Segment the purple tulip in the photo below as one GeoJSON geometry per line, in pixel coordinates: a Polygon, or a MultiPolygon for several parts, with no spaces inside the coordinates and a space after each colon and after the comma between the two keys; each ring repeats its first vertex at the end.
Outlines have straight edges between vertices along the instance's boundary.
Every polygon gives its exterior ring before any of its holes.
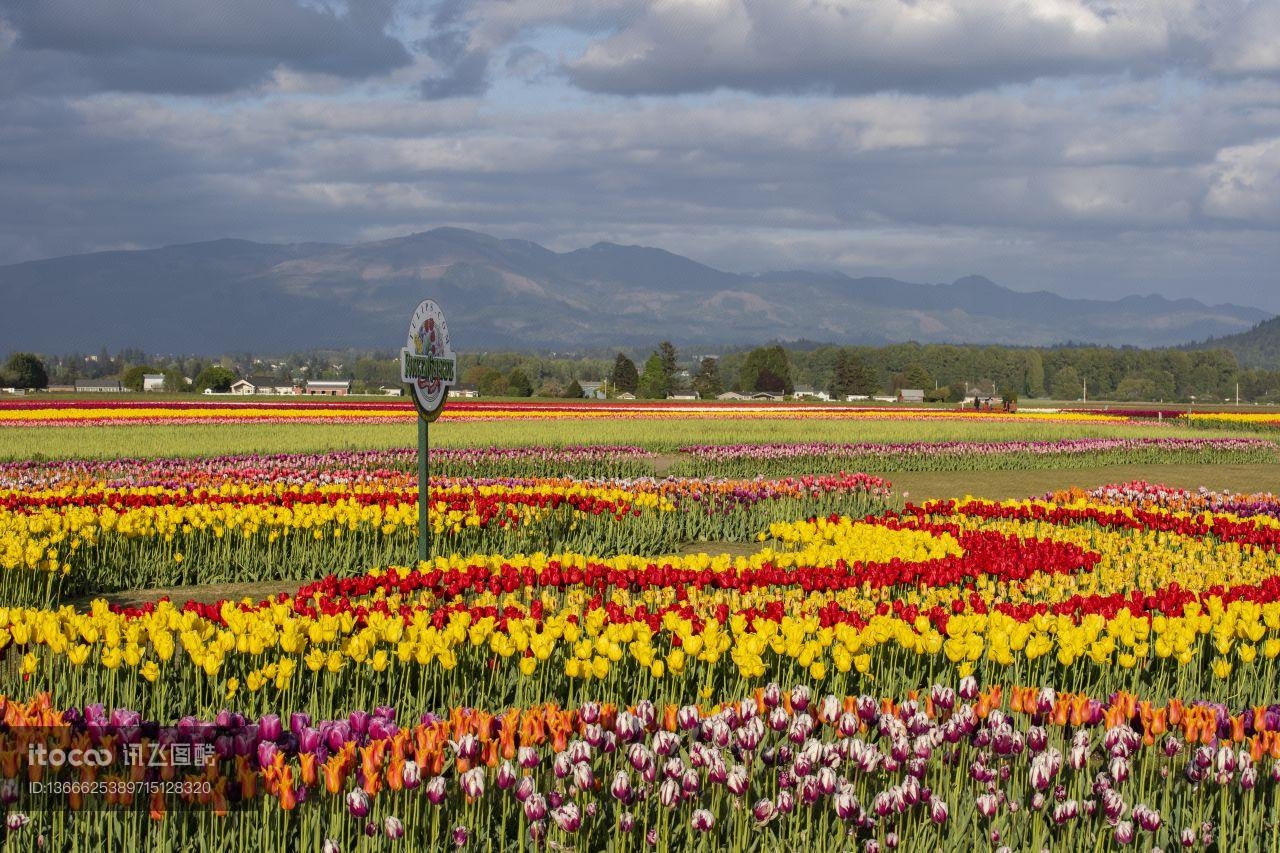
{"type": "Polygon", "coordinates": [[[535,792],[529,795],[523,804],[523,809],[526,819],[532,822],[540,821],[548,815],[548,805],[546,799],[540,794],[535,792]]]}
{"type": "Polygon", "coordinates": [[[574,833],[581,827],[582,819],[581,812],[575,803],[569,802],[551,812],[551,818],[563,832],[574,833]]]}
{"type": "Polygon", "coordinates": [[[405,788],[409,790],[414,790],[421,784],[421,770],[419,765],[413,760],[406,760],[403,767],[402,774],[402,780],[405,788]]]}
{"type": "Polygon", "coordinates": [[[459,786],[465,796],[472,800],[484,795],[485,785],[485,772],[483,767],[475,767],[461,774],[459,781],[459,786]]]}
{"type": "Polygon", "coordinates": [[[368,796],[362,788],[355,788],[348,793],[345,798],[347,807],[350,814],[354,817],[359,818],[363,818],[368,815],[370,808],[370,801],[368,796]]]}
{"type": "Polygon", "coordinates": [[[278,740],[283,733],[283,729],[280,717],[275,714],[267,714],[260,718],[258,726],[258,732],[261,739],[274,742],[278,740]]]}
{"type": "Polygon", "coordinates": [[[628,774],[624,770],[619,770],[615,775],[610,786],[610,792],[616,799],[625,804],[629,803],[633,794],[631,783],[628,774]]]}
{"type": "Polygon", "coordinates": [[[257,751],[257,756],[258,766],[262,768],[269,767],[279,750],[275,743],[270,741],[263,741],[258,744],[257,751]]]}
{"type": "Polygon", "coordinates": [[[289,729],[296,735],[301,736],[303,730],[310,727],[312,723],[312,719],[310,715],[302,712],[295,712],[290,714],[289,721],[289,729]]]}
{"type": "Polygon", "coordinates": [[[999,802],[995,795],[988,793],[978,795],[975,800],[975,804],[982,817],[989,819],[995,815],[999,802]]]}
{"type": "Polygon", "coordinates": [[[695,830],[701,832],[707,832],[713,827],[715,822],[714,817],[711,812],[705,809],[698,809],[693,812],[690,823],[691,827],[695,830]]]}
{"type": "Polygon", "coordinates": [[[496,776],[496,784],[499,789],[504,791],[509,789],[515,785],[517,780],[517,775],[513,766],[509,760],[504,760],[500,766],[496,776]]]}
{"type": "Polygon", "coordinates": [[[299,752],[309,754],[315,754],[319,749],[323,748],[323,739],[321,733],[317,730],[308,726],[304,726],[297,734],[298,740],[298,748],[299,752]]]}
{"type": "Polygon", "coordinates": [[[736,796],[744,796],[749,788],[749,779],[747,769],[741,765],[736,765],[729,771],[725,784],[729,791],[736,796]]]}

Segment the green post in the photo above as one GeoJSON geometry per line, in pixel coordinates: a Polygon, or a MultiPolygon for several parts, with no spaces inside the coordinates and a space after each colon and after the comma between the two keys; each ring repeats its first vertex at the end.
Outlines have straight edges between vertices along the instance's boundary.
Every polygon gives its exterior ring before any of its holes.
{"type": "Polygon", "coordinates": [[[429,477],[428,442],[428,425],[426,419],[419,416],[418,421],[418,525],[419,531],[418,554],[420,562],[430,558],[430,532],[428,526],[429,477]]]}

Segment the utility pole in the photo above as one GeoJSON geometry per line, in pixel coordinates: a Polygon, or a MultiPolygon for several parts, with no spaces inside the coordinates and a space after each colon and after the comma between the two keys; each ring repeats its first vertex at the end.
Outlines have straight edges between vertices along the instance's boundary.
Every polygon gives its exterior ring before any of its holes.
{"type": "Polygon", "coordinates": [[[1083,383],[1082,392],[1082,402],[1087,404],[1087,377],[1082,379],[1083,383]]]}

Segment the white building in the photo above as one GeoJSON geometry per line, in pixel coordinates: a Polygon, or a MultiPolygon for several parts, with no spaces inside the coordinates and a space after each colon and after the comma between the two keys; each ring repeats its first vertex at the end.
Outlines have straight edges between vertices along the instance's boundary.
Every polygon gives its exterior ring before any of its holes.
{"type": "Polygon", "coordinates": [[[75,381],[75,390],[79,393],[87,392],[100,393],[104,392],[117,393],[124,391],[123,387],[119,381],[115,379],[81,379],[75,381]]]}
{"type": "Polygon", "coordinates": [[[165,389],[165,378],[163,374],[144,374],[142,390],[145,392],[163,392],[165,389]]]}
{"type": "Polygon", "coordinates": [[[290,382],[267,376],[256,376],[252,377],[239,379],[230,386],[230,393],[237,395],[297,395],[298,389],[290,382]]]}
{"type": "Polygon", "coordinates": [[[350,380],[307,380],[304,394],[309,395],[338,396],[345,396],[350,394],[350,380]]]}
{"type": "Polygon", "coordinates": [[[799,386],[794,389],[793,396],[797,399],[810,399],[824,401],[830,401],[830,395],[825,391],[818,391],[811,387],[807,386],[799,386]]]}

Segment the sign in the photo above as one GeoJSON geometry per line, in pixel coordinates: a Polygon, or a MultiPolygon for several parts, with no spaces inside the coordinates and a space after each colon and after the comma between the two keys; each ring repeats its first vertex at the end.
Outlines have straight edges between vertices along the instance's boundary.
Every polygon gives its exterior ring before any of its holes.
{"type": "Polygon", "coordinates": [[[401,351],[401,380],[409,386],[411,396],[422,419],[428,422],[436,420],[443,409],[448,393],[448,388],[456,383],[456,358],[451,348],[449,333],[442,311],[433,300],[425,300],[418,305],[411,316],[407,344],[401,351]]]}

